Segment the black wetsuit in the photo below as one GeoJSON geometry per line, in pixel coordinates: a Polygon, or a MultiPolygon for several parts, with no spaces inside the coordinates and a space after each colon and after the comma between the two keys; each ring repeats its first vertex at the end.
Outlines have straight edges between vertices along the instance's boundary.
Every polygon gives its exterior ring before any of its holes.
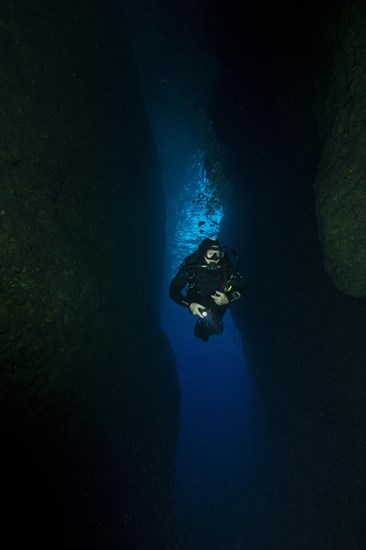
{"type": "Polygon", "coordinates": [[[210,269],[210,265],[206,267],[204,258],[194,267],[187,266],[180,270],[172,280],[169,289],[169,295],[171,299],[189,310],[189,305],[194,302],[202,305],[212,314],[206,322],[199,317],[195,330],[195,335],[207,341],[209,334],[221,334],[223,329],[222,318],[231,303],[237,301],[238,298],[233,298],[233,291],[241,289],[242,291],[244,285],[242,277],[239,273],[235,273],[235,277],[232,281],[232,287],[230,291],[224,291],[226,284],[233,272],[233,266],[226,264],[219,264],[218,269],[210,269]],[[211,295],[214,295],[216,291],[224,292],[229,300],[229,304],[223,305],[217,305],[211,295]],[[182,295],[182,290],[188,286],[186,296],[182,295]]]}

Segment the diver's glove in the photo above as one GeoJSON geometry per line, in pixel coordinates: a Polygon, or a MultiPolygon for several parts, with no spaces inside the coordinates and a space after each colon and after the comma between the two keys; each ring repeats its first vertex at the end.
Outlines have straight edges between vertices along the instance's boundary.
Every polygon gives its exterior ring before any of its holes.
{"type": "Polygon", "coordinates": [[[203,305],[193,302],[189,305],[189,309],[193,315],[198,315],[202,318],[204,318],[204,317],[201,312],[205,310],[205,306],[203,306],[203,305]]]}
{"type": "Polygon", "coordinates": [[[215,291],[217,292],[213,295],[211,295],[211,298],[213,298],[217,306],[218,305],[225,305],[229,303],[228,297],[222,292],[218,291],[215,291]]]}

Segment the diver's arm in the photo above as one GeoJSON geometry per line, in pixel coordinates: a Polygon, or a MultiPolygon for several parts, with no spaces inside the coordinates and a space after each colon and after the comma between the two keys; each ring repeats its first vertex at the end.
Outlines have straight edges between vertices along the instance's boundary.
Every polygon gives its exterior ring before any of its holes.
{"type": "Polygon", "coordinates": [[[239,272],[235,272],[226,286],[224,291],[229,301],[229,307],[233,303],[238,302],[244,295],[246,289],[246,285],[243,276],[239,272]]]}
{"type": "Polygon", "coordinates": [[[204,311],[206,309],[203,305],[198,303],[192,302],[189,307],[190,312],[194,315],[197,315],[202,318],[205,318],[204,311]]]}
{"type": "Polygon", "coordinates": [[[184,307],[189,308],[190,302],[183,296],[182,291],[186,284],[187,283],[185,273],[184,271],[179,271],[172,280],[169,289],[169,297],[176,303],[184,307]]]}
{"type": "Polygon", "coordinates": [[[226,293],[217,290],[215,293],[216,294],[211,295],[216,305],[228,305],[229,301],[229,299],[226,293]]]}

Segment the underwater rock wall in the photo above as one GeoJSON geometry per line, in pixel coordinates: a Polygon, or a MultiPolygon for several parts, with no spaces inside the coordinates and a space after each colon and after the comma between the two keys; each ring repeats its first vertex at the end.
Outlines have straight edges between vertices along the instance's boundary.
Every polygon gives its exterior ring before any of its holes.
{"type": "MultiPolygon", "coordinates": [[[[364,336],[366,329],[366,300],[340,293],[323,268],[323,255],[319,245],[313,190],[318,160],[322,153],[317,137],[314,111],[319,92],[324,93],[323,85],[330,52],[326,43],[329,13],[319,22],[318,3],[314,2],[307,26],[305,17],[294,27],[290,18],[287,22],[275,17],[270,25],[273,32],[261,57],[261,37],[242,35],[241,53],[247,49],[242,45],[250,42],[251,59],[242,64],[238,59],[240,101],[229,96],[231,88],[225,85],[212,110],[216,128],[232,153],[231,174],[235,199],[223,218],[222,238],[240,250],[239,268],[248,283],[244,302],[232,308],[232,315],[243,339],[243,347],[261,413],[256,420],[264,426],[266,451],[260,458],[257,476],[250,480],[260,494],[269,486],[272,495],[259,511],[250,516],[250,528],[261,534],[258,548],[361,548],[365,540],[362,515],[365,451],[362,441],[365,423],[364,405],[366,350],[364,336]],[[261,72],[257,71],[258,59],[264,63],[261,72]],[[282,38],[286,44],[285,53],[281,48],[282,38]]],[[[364,160],[361,155],[363,141],[355,136],[354,150],[360,163],[357,169],[359,177],[364,160]]],[[[336,140],[334,149],[325,143],[325,151],[329,155],[339,153],[336,140]]],[[[348,211],[348,217],[340,220],[351,227],[354,221],[352,212],[348,211]]],[[[248,522],[248,513],[243,504],[243,526],[248,522]]]]}
{"type": "Polygon", "coordinates": [[[13,546],[36,543],[39,548],[92,548],[164,547],[172,532],[174,451],[177,432],[178,394],[174,357],[159,326],[158,304],[163,248],[151,245],[164,239],[164,202],[160,187],[159,168],[130,49],[125,36],[117,1],[34,1],[3,4],[0,13],[1,44],[0,57],[1,86],[0,93],[0,224],[1,284],[0,323],[1,370],[0,389],[1,417],[1,498],[8,512],[1,519],[2,532],[11,532],[13,546]]]}
{"type": "Polygon", "coordinates": [[[326,270],[339,290],[352,296],[359,297],[366,296],[366,116],[366,4],[361,1],[349,1],[344,3],[342,12],[338,22],[333,28],[332,43],[333,62],[326,99],[322,116],[323,138],[322,152],[315,185],[316,209],[320,240],[324,255],[324,264],[326,270]]]}

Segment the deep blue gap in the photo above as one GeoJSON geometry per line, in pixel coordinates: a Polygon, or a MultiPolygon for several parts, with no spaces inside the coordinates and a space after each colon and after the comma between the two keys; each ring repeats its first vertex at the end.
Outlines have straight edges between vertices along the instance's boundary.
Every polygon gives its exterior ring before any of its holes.
{"type": "Polygon", "coordinates": [[[161,164],[167,216],[164,271],[161,298],[161,323],[175,353],[181,390],[180,434],[176,454],[176,521],[178,550],[204,549],[297,550],[341,550],[347,540],[361,540],[360,514],[345,505],[354,493],[357,503],[361,492],[351,484],[359,476],[361,451],[357,431],[342,401],[342,380],[348,385],[345,363],[359,380],[359,362],[364,354],[359,340],[352,360],[352,342],[344,333],[338,349],[334,343],[345,314],[351,326],[360,327],[363,318],[353,300],[339,294],[324,271],[315,218],[313,184],[321,149],[316,134],[315,107],[324,88],[329,67],[328,2],[310,2],[307,10],[287,1],[254,5],[220,2],[170,2],[160,1],[147,8],[142,27],[134,26],[133,35],[140,63],[144,93],[161,164]],[[193,338],[194,316],[168,299],[168,286],[179,265],[204,236],[217,237],[224,243],[240,249],[239,270],[250,273],[248,299],[233,310],[240,332],[229,312],[224,319],[225,333],[206,344],[193,338]],[[234,196],[223,198],[223,215],[218,232],[199,233],[190,202],[197,195],[197,160],[208,151],[192,120],[192,106],[201,104],[215,134],[227,146],[226,176],[234,182],[234,196]],[[200,62],[202,51],[208,64],[213,55],[220,67],[216,81],[200,62]],[[355,458],[338,436],[344,430],[352,435],[355,458]],[[332,416],[329,397],[339,404],[338,412],[332,416]]]}

